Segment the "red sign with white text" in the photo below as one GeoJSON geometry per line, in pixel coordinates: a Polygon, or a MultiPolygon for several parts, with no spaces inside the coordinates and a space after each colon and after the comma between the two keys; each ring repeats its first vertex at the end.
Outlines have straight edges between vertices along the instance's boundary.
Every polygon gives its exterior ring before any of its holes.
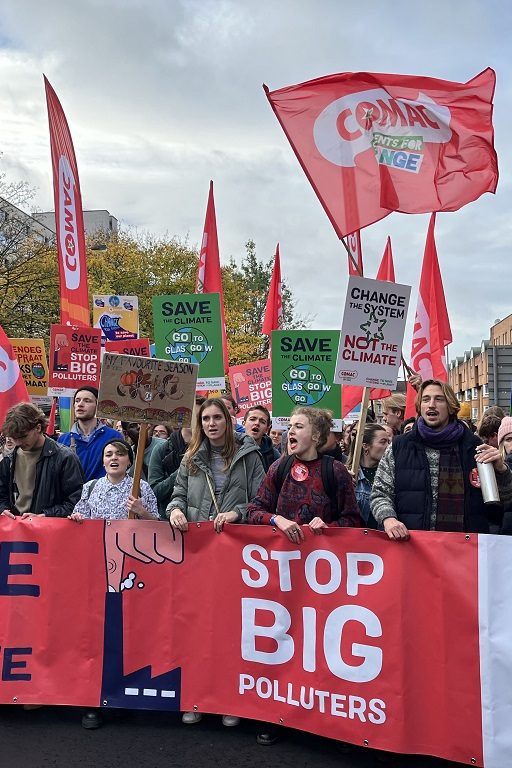
{"type": "Polygon", "coordinates": [[[101,330],[89,327],[78,327],[63,325],[50,325],[49,380],[48,394],[54,396],[71,396],[81,386],[88,386],[99,387],[100,373],[101,339],[101,330]]]}
{"type": "Polygon", "coordinates": [[[349,742],[397,752],[428,754],[483,766],[483,750],[479,636],[478,536],[413,532],[409,542],[396,544],[377,531],[329,529],[318,537],[305,527],[305,541],[298,547],[270,527],[231,525],[219,536],[210,522],[191,527],[184,536],[164,522],[128,521],[89,521],[79,526],[68,520],[37,518],[25,521],[0,520],[0,702],[98,706],[102,700],[112,707],[228,713],[278,723],[349,742]]]}
{"type": "Polygon", "coordinates": [[[271,411],[272,406],[271,360],[267,359],[229,367],[229,376],[231,391],[240,409],[242,415],[250,408],[257,405],[261,405],[271,411]]]}
{"type": "Polygon", "coordinates": [[[150,357],[150,342],[149,338],[142,338],[140,339],[132,339],[124,341],[112,341],[107,339],[105,343],[105,352],[109,352],[122,354],[133,355],[141,357],[150,357]]]}

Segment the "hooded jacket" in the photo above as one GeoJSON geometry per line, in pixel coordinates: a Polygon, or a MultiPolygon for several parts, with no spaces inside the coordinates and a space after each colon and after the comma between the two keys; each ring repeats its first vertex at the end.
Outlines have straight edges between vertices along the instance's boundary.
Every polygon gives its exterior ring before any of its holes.
{"type": "MultiPolygon", "coordinates": [[[[240,521],[244,521],[248,502],[256,495],[265,475],[259,449],[253,438],[248,435],[235,433],[236,451],[227,473],[224,486],[216,501],[221,512],[236,511],[240,521]]],[[[213,500],[206,478],[207,474],[214,488],[215,486],[210,464],[209,440],[205,439],[192,460],[196,469],[196,473],[190,473],[184,459],[181,463],[176,480],[171,501],[167,507],[166,514],[168,518],[172,510],[178,508],[183,512],[189,522],[208,521],[213,500]]]]}
{"type": "Polygon", "coordinates": [[[106,472],[103,463],[103,450],[105,445],[113,439],[124,440],[123,436],[116,430],[106,425],[99,424],[92,434],[86,439],[83,434],[79,431],[75,422],[71,431],[60,435],[57,443],[70,447],[72,451],[76,454],[81,464],[87,481],[105,476],[106,472]]]}

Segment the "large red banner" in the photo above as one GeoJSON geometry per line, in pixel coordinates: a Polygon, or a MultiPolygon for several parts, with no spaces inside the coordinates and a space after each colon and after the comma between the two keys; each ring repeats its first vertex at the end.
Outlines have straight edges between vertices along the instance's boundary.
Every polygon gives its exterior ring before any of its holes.
{"type": "Polygon", "coordinates": [[[60,283],[61,324],[90,325],[85,239],[82,204],[77,164],[71,135],[63,109],[55,92],[45,76],[44,80],[46,93],[49,124],[54,189],[55,217],[60,283]]]}
{"type": "MultiPolygon", "coordinates": [[[[483,682],[479,669],[490,669],[489,658],[481,659],[482,636],[489,654],[499,652],[500,678],[510,677],[511,654],[501,646],[502,627],[493,651],[493,621],[494,569],[497,560],[510,561],[510,541],[499,541],[501,551],[489,551],[491,537],[459,534],[413,533],[409,542],[396,544],[377,531],[329,529],[320,537],[305,528],[306,540],[298,547],[270,527],[230,526],[219,536],[211,523],[197,524],[183,535],[162,522],[121,521],[74,523],[70,521],[35,518],[24,521],[0,519],[0,702],[63,704],[228,713],[274,722],[362,745],[398,752],[429,754],[483,766],[484,756],[482,689],[486,702],[494,696],[489,673],[483,682]]],[[[512,742],[505,734],[486,765],[498,768],[511,762],[512,742]]],[[[511,620],[497,587],[501,613],[511,620]]],[[[499,724],[499,706],[495,706],[493,724],[499,724]]]]}
{"type": "Polygon", "coordinates": [[[352,233],[381,219],[393,211],[412,213],[456,210],[488,191],[495,192],[498,176],[497,159],[493,143],[492,106],[495,84],[495,71],[487,69],[465,84],[419,76],[369,73],[345,73],[332,75],[270,92],[265,88],[268,99],[294,151],[339,237],[352,233]]]}

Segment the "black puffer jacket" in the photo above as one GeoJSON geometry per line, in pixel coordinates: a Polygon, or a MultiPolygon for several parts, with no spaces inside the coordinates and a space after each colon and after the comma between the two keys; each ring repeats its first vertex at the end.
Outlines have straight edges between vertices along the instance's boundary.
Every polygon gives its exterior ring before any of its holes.
{"type": "MultiPolygon", "coordinates": [[[[31,509],[31,514],[43,514],[48,517],[66,517],[71,514],[75,505],[79,501],[85,478],[81,465],[76,455],[67,447],[46,437],[36,468],[36,474],[31,509]]],[[[15,502],[15,487],[14,474],[18,447],[11,456],[4,459],[0,464],[0,510],[8,509],[14,514],[19,514],[15,502]]]]}

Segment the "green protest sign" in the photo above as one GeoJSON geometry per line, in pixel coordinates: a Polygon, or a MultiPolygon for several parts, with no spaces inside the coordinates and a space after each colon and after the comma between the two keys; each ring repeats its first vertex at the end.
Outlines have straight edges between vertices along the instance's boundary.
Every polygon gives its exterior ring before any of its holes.
{"type": "MultiPolygon", "coordinates": [[[[272,336],[272,405],[273,425],[277,428],[286,425],[293,409],[299,405],[327,408],[332,411],[334,419],[341,420],[341,386],[333,383],[335,372],[336,358],[339,341],[339,331],[273,331],[272,336]]],[[[342,428],[338,422],[335,427],[342,428]]]]}
{"type": "Polygon", "coordinates": [[[154,296],[153,301],[154,334],[157,358],[199,364],[199,371],[196,389],[223,389],[225,385],[222,346],[222,338],[219,294],[184,294],[178,295],[154,296]]]}

